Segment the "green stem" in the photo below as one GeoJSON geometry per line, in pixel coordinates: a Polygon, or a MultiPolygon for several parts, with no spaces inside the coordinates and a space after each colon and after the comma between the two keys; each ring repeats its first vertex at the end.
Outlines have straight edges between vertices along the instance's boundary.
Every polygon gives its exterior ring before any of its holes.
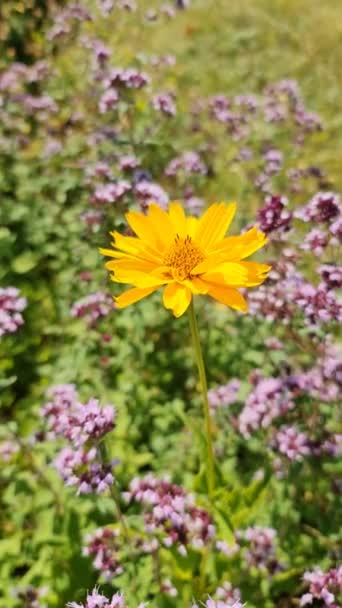
{"type": "MultiPolygon", "coordinates": [[[[117,515],[119,521],[121,526],[122,532],[129,547],[132,545],[130,540],[128,528],[126,523],[125,518],[121,510],[119,497],[117,488],[115,484],[115,479],[114,482],[110,487],[110,493],[114,503],[116,509],[117,515]]],[[[102,460],[104,464],[108,464],[109,459],[106,446],[104,440],[100,445],[100,449],[102,460]]]]}
{"type": "Polygon", "coordinates": [[[195,357],[198,369],[203,399],[203,410],[205,423],[207,450],[207,463],[206,470],[209,498],[212,499],[215,486],[214,459],[212,436],[212,426],[209,407],[207,383],[205,368],[201,346],[198,328],[193,301],[193,298],[188,309],[193,344],[195,353],[195,357]]]}

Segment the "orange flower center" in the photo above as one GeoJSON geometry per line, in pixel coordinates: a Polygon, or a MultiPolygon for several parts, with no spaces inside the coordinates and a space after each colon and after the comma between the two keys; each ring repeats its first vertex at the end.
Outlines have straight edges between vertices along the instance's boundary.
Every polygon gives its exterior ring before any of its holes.
{"type": "Polygon", "coordinates": [[[165,265],[171,267],[173,277],[177,280],[181,281],[190,278],[192,269],[198,264],[203,261],[205,257],[200,248],[193,243],[191,237],[181,238],[177,235],[174,242],[169,249],[165,256],[163,261],[165,265]]]}

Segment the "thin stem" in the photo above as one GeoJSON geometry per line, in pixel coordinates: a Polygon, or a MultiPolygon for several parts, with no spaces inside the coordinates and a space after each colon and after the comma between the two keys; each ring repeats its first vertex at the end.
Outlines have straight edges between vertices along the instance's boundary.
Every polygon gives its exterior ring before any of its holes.
{"type": "MultiPolygon", "coordinates": [[[[126,523],[125,518],[121,510],[118,493],[117,489],[115,485],[115,479],[114,483],[110,485],[110,493],[114,502],[117,514],[122,530],[124,536],[129,546],[130,546],[130,541],[128,528],[126,523]]],[[[102,460],[104,464],[108,464],[109,460],[106,446],[103,440],[100,445],[100,449],[102,460]]]]}
{"type": "Polygon", "coordinates": [[[198,369],[203,399],[203,410],[205,423],[207,450],[207,462],[206,471],[209,494],[209,498],[211,499],[213,495],[215,485],[214,462],[214,458],[212,438],[212,426],[209,407],[207,383],[205,368],[201,346],[198,328],[193,301],[193,298],[188,309],[193,344],[195,353],[195,357],[198,369]]]}

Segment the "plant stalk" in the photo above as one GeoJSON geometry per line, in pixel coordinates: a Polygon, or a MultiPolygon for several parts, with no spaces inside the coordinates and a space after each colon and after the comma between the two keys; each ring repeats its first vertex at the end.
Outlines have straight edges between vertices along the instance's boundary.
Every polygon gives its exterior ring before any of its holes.
{"type": "Polygon", "coordinates": [[[212,435],[212,425],[208,397],[208,392],[205,368],[200,340],[194,305],[192,299],[188,310],[189,312],[189,316],[192,339],[199,376],[203,400],[203,410],[205,422],[205,428],[207,448],[207,459],[206,472],[209,495],[209,499],[212,500],[215,484],[214,457],[212,435]]]}

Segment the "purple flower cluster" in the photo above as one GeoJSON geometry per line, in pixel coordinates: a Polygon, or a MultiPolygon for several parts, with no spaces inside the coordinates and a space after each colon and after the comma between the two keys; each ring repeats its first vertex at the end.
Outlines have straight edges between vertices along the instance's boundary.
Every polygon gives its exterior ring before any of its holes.
{"type": "Polygon", "coordinates": [[[217,387],[219,388],[209,390],[208,393],[209,404],[211,409],[214,410],[221,407],[225,407],[230,405],[236,401],[237,394],[240,388],[241,382],[237,379],[233,379],[225,385],[217,387]]]}
{"type": "Polygon", "coordinates": [[[249,567],[255,567],[259,569],[264,569],[272,574],[279,570],[280,565],[276,557],[275,544],[275,540],[277,533],[275,529],[271,528],[256,526],[247,528],[246,530],[237,530],[236,535],[238,541],[247,543],[247,547],[245,551],[244,556],[249,567]]]}
{"type": "Polygon", "coordinates": [[[326,289],[342,289],[342,267],[329,264],[324,264],[317,269],[320,276],[326,289]]]}
{"type": "Polygon", "coordinates": [[[263,206],[259,209],[257,217],[259,224],[261,230],[267,234],[276,230],[284,231],[288,230],[292,219],[292,214],[287,208],[288,202],[286,198],[278,195],[271,195],[266,198],[263,206]]]}
{"type": "Polygon", "coordinates": [[[293,293],[293,300],[297,307],[303,311],[306,324],[313,328],[319,324],[333,321],[342,322],[342,304],[338,302],[333,292],[328,290],[323,283],[317,287],[304,282],[299,284],[293,293]]]}
{"type": "Polygon", "coordinates": [[[276,433],[272,444],[275,449],[285,456],[291,461],[300,461],[302,458],[311,454],[311,448],[309,439],[306,433],[300,431],[294,426],[282,426],[276,433]]]}
{"type": "Polygon", "coordinates": [[[29,585],[24,588],[19,589],[15,588],[13,594],[21,603],[20,605],[26,608],[45,608],[45,602],[43,605],[41,602],[47,594],[48,588],[46,587],[37,588],[32,586],[33,585],[29,585]]]}
{"type": "Polygon", "coordinates": [[[176,106],[174,100],[174,94],[163,92],[165,93],[160,93],[153,96],[152,100],[152,104],[154,109],[161,112],[167,116],[175,116],[177,111],[176,106]]]}
{"type": "Polygon", "coordinates": [[[238,427],[239,431],[245,438],[249,438],[253,432],[261,428],[266,428],[270,426],[272,422],[294,408],[295,406],[292,395],[281,378],[269,378],[257,377],[254,388],[247,398],[244,407],[241,412],[238,419],[238,427]]]}
{"type": "Polygon", "coordinates": [[[50,438],[62,437],[68,440],[71,445],[62,449],[55,459],[54,464],[67,486],[78,486],[77,494],[94,492],[101,493],[107,489],[114,481],[112,470],[114,463],[106,465],[102,463],[96,444],[102,437],[113,429],[115,424],[115,411],[112,405],[100,407],[97,399],[90,399],[85,405],[79,402],[77,393],[73,385],[60,385],[51,388],[48,394],[51,400],[43,406],[41,414],[46,421],[50,438]]]}
{"type": "Polygon", "coordinates": [[[119,166],[122,171],[128,171],[136,169],[140,164],[140,160],[134,155],[130,154],[132,155],[122,155],[119,159],[119,166]]]}
{"type": "Polygon", "coordinates": [[[117,108],[119,101],[119,95],[116,89],[112,87],[110,87],[103,93],[100,99],[98,104],[99,112],[103,114],[109,111],[115,110],[117,108]]]}
{"type": "Polygon", "coordinates": [[[191,151],[187,151],[181,155],[171,160],[165,169],[165,175],[170,176],[175,176],[179,173],[182,172],[186,174],[196,174],[207,175],[207,167],[201,159],[197,152],[191,151]]]}
{"type": "Polygon", "coordinates": [[[134,191],[140,203],[142,209],[145,210],[150,202],[154,202],[164,208],[168,205],[169,199],[168,195],[166,192],[159,184],[145,180],[142,180],[137,182],[135,186],[134,191]]]}
{"type": "MultiPolygon", "coordinates": [[[[73,602],[69,602],[67,605],[68,608],[127,608],[127,605],[125,601],[122,593],[115,593],[110,600],[105,596],[99,593],[99,589],[95,587],[90,594],[88,593],[86,600],[84,604],[73,602]]],[[[148,605],[145,603],[140,603],[137,608],[144,608],[148,605]]]]}
{"type": "Polygon", "coordinates": [[[99,455],[98,450],[94,447],[87,450],[83,448],[75,449],[69,446],[62,449],[55,459],[54,464],[66,486],[77,486],[77,495],[82,494],[88,494],[94,492],[101,494],[110,487],[114,482],[114,478],[112,473],[113,463],[109,465],[105,465],[99,462],[99,455]]]}
{"type": "Polygon", "coordinates": [[[194,548],[201,548],[213,538],[215,531],[210,515],[203,509],[196,506],[191,495],[187,494],[183,487],[170,483],[167,479],[158,479],[149,473],[144,479],[135,478],[131,481],[128,492],[124,492],[124,498],[129,502],[135,501],[143,505],[145,509],[145,524],[146,532],[153,534],[160,530],[163,536],[163,544],[168,547],[176,545],[180,554],[185,554],[187,545],[191,545],[194,548]]]}
{"type": "Polygon", "coordinates": [[[90,399],[87,403],[83,404],[78,401],[77,393],[73,385],[58,385],[51,388],[47,395],[52,399],[43,406],[41,413],[46,420],[51,437],[63,437],[68,440],[77,448],[92,440],[96,441],[112,430],[115,424],[115,408],[111,405],[100,407],[97,399],[90,399]]]}
{"type": "MultiPolygon", "coordinates": [[[[216,590],[214,594],[213,598],[209,597],[203,605],[207,608],[243,608],[243,605],[241,601],[241,597],[239,589],[233,587],[231,583],[225,580],[216,590]]],[[[198,605],[195,605],[191,608],[198,608],[198,605]]]]}
{"type": "Polygon", "coordinates": [[[295,217],[305,222],[312,222],[321,223],[330,222],[337,219],[337,217],[341,215],[342,209],[339,195],[333,192],[318,192],[305,206],[300,208],[295,211],[295,217]]]}
{"type": "Polygon", "coordinates": [[[116,528],[105,527],[97,530],[86,537],[86,544],[83,550],[83,555],[90,556],[93,560],[93,565],[96,570],[99,570],[106,580],[110,581],[116,576],[122,573],[123,569],[119,561],[118,555],[121,544],[119,541],[120,531],[116,528]]]}
{"type": "Polygon", "coordinates": [[[26,308],[27,303],[26,298],[22,297],[19,290],[14,287],[8,287],[6,288],[0,288],[0,337],[7,334],[15,333],[24,322],[21,312],[26,308]]]}
{"type": "MultiPolygon", "coordinates": [[[[241,601],[241,597],[239,589],[233,587],[231,583],[225,580],[216,590],[213,596],[208,598],[205,602],[200,604],[205,608],[243,608],[244,605],[241,601]]],[[[194,604],[191,608],[199,608],[198,604],[194,604]]]]}
{"type": "Polygon", "coordinates": [[[12,460],[12,459],[19,451],[19,445],[14,441],[10,439],[1,442],[0,445],[0,461],[4,462],[8,462],[12,460]]]}
{"type": "Polygon", "coordinates": [[[107,89],[111,87],[117,87],[125,89],[139,89],[147,85],[150,81],[149,76],[146,74],[134,68],[124,69],[120,67],[111,68],[105,78],[104,83],[105,88],[107,89]]]}
{"type": "Polygon", "coordinates": [[[314,228],[307,233],[302,244],[299,246],[303,250],[312,253],[318,257],[322,255],[329,243],[328,234],[324,231],[318,228],[314,228]]]}
{"type": "Polygon", "coordinates": [[[97,186],[91,198],[91,202],[94,204],[107,204],[111,203],[116,202],[122,198],[125,194],[131,190],[131,185],[128,181],[124,180],[119,180],[115,183],[102,184],[97,186]]]}
{"type": "Polygon", "coordinates": [[[107,316],[113,309],[113,299],[108,295],[101,292],[96,292],[89,295],[74,303],[70,312],[71,316],[77,318],[85,318],[87,321],[89,326],[91,327],[95,326],[97,321],[101,318],[107,316]]]}
{"type": "Polygon", "coordinates": [[[306,571],[303,577],[304,581],[309,584],[309,591],[303,595],[300,600],[300,605],[303,606],[310,605],[318,601],[323,608],[338,608],[339,605],[337,596],[341,594],[342,586],[342,566],[339,567],[334,568],[326,572],[321,571],[318,567],[312,571],[306,571]]]}

